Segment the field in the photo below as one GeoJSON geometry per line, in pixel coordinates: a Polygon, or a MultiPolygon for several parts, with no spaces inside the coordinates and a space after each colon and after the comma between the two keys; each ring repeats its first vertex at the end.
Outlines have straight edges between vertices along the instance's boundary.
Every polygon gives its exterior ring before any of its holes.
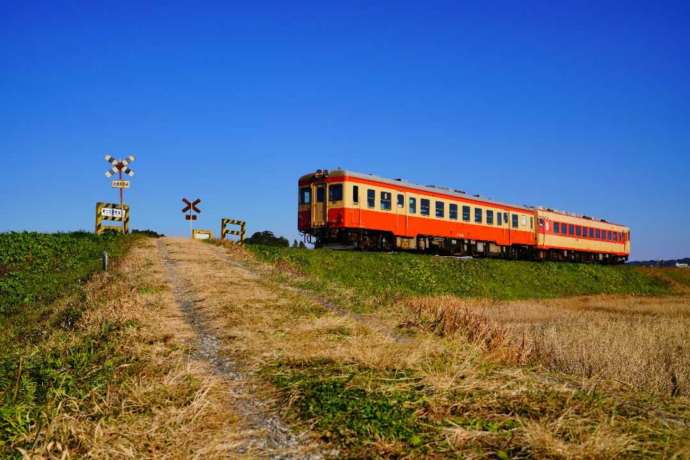
{"type": "Polygon", "coordinates": [[[4,330],[0,369],[0,457],[101,458],[683,458],[690,456],[690,306],[687,271],[458,259],[402,254],[362,253],[226,246],[172,238],[12,234],[0,236],[14,256],[3,259],[2,288],[4,330]],[[105,249],[117,258],[110,273],[99,272],[99,255],[105,249]]]}

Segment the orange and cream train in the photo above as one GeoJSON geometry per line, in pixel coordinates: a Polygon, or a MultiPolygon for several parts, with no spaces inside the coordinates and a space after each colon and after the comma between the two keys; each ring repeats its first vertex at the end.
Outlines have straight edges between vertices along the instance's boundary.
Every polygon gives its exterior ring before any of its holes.
{"type": "Polygon", "coordinates": [[[506,204],[456,190],[432,186],[421,186],[398,179],[390,179],[343,170],[319,170],[299,178],[298,229],[318,247],[330,245],[363,249],[394,250],[417,250],[459,255],[611,263],[625,262],[630,255],[630,231],[628,227],[593,218],[547,209],[506,204]]]}

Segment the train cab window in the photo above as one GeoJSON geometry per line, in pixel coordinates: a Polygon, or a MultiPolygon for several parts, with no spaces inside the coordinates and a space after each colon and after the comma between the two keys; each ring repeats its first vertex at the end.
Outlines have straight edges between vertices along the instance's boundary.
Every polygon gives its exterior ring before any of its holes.
{"type": "Polygon", "coordinates": [[[512,228],[518,228],[519,220],[519,216],[516,214],[512,214],[512,228]]]}
{"type": "Polygon", "coordinates": [[[594,238],[594,229],[590,227],[588,230],[589,232],[589,238],[594,238]]]}
{"type": "Polygon", "coordinates": [[[492,210],[487,210],[486,215],[486,223],[490,225],[493,225],[494,221],[494,211],[492,210]]]}
{"type": "Polygon", "coordinates": [[[462,217],[463,221],[469,222],[470,220],[470,206],[463,206],[462,209],[462,217]]]}
{"type": "Polygon", "coordinates": [[[475,208],[474,219],[475,223],[482,223],[483,217],[483,210],[480,208],[475,208]]]}
{"type": "Polygon", "coordinates": [[[299,198],[299,203],[302,205],[306,205],[311,203],[311,190],[309,187],[305,187],[300,189],[299,198]]]}
{"type": "Polygon", "coordinates": [[[416,202],[416,198],[412,197],[410,197],[409,200],[409,213],[412,214],[416,214],[417,211],[416,210],[417,206],[416,202]]]}
{"type": "Polygon", "coordinates": [[[421,199],[420,202],[420,211],[421,215],[426,215],[427,217],[430,213],[430,201],[427,199],[421,199]]]}
{"type": "Polygon", "coordinates": [[[317,189],[317,197],[316,195],[317,200],[316,201],[320,203],[323,202],[324,202],[324,186],[319,186],[317,189]]]}
{"type": "Polygon", "coordinates": [[[402,194],[398,194],[397,197],[397,207],[400,208],[404,208],[404,197],[402,194]]]}
{"type": "Polygon", "coordinates": [[[392,196],[391,192],[387,192],[383,191],[380,193],[381,205],[381,209],[384,210],[391,210],[391,202],[392,196]]]}
{"type": "Polygon", "coordinates": [[[498,226],[502,226],[502,211],[501,213],[500,211],[496,213],[497,219],[497,224],[498,226]]]}
{"type": "Polygon", "coordinates": [[[435,204],[435,216],[438,218],[443,218],[445,213],[445,203],[441,201],[436,201],[435,204]]]}
{"type": "Polygon", "coordinates": [[[367,192],[367,204],[369,208],[375,208],[375,191],[372,189],[368,189],[367,192]]]}
{"type": "Polygon", "coordinates": [[[558,234],[560,229],[560,224],[558,222],[554,222],[553,225],[553,232],[554,234],[558,234]]]}
{"type": "Polygon", "coordinates": [[[453,220],[457,220],[458,218],[458,208],[457,204],[451,203],[453,204],[449,204],[449,218],[453,220]]]}
{"type": "Polygon", "coordinates": [[[352,190],[353,192],[353,202],[355,203],[359,203],[359,187],[355,185],[354,185],[352,190]]]}
{"type": "Polygon", "coordinates": [[[343,185],[341,184],[331,184],[328,189],[329,197],[329,201],[332,202],[342,201],[343,197],[343,185]]]}
{"type": "Polygon", "coordinates": [[[579,226],[577,226],[575,227],[576,233],[577,236],[581,236],[581,227],[579,226]]]}

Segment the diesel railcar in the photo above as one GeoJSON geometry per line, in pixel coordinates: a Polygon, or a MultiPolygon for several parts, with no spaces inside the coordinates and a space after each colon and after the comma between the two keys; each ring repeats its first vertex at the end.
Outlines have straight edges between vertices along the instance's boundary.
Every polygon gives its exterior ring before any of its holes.
{"type": "Polygon", "coordinates": [[[434,186],[422,186],[398,179],[391,179],[339,169],[330,171],[322,169],[299,178],[298,230],[317,247],[330,245],[367,250],[411,250],[457,255],[583,262],[622,263],[628,259],[630,252],[630,228],[601,219],[538,207],[522,206],[500,202],[452,189],[434,186]]]}

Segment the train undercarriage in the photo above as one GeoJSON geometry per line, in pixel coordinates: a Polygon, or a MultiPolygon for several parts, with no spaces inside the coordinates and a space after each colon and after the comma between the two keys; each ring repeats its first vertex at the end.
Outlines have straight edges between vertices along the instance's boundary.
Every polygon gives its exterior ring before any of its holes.
{"type": "Polygon", "coordinates": [[[618,256],[613,254],[590,253],[571,250],[551,249],[539,249],[529,245],[501,245],[488,241],[419,235],[415,238],[409,238],[396,236],[391,233],[359,229],[336,229],[324,227],[316,230],[311,234],[305,234],[305,241],[314,244],[315,248],[328,248],[345,250],[382,251],[406,251],[450,256],[465,257],[497,258],[519,260],[552,261],[609,264],[620,264],[627,261],[627,257],[618,256]]]}

